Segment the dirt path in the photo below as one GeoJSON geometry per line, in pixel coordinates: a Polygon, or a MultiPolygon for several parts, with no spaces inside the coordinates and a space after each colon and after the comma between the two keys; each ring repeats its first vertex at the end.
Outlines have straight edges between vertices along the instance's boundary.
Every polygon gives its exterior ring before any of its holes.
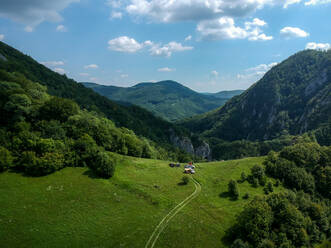
{"type": "Polygon", "coordinates": [[[145,248],[153,248],[155,245],[160,235],[164,230],[168,224],[171,219],[175,216],[190,202],[196,197],[198,196],[201,191],[201,186],[192,176],[192,180],[195,186],[195,191],[175,207],[164,217],[156,227],[146,243],[145,248]]]}

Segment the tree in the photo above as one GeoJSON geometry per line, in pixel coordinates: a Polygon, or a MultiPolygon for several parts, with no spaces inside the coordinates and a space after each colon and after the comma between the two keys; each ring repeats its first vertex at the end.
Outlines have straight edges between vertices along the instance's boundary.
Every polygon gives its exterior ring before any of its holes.
{"type": "Polygon", "coordinates": [[[239,197],[239,191],[238,186],[236,181],[231,179],[229,183],[228,184],[228,191],[230,195],[233,199],[238,199],[239,197]]]}
{"type": "Polygon", "coordinates": [[[189,177],[185,175],[185,176],[182,177],[182,184],[187,185],[189,183],[190,179],[189,177]]]}
{"type": "Polygon", "coordinates": [[[13,158],[10,151],[8,150],[4,147],[0,146],[0,172],[2,172],[6,170],[11,167],[13,162],[13,158]]]}
{"type": "Polygon", "coordinates": [[[246,181],[247,180],[247,176],[245,172],[242,172],[241,175],[240,183],[241,181],[242,183],[246,181]]]}
{"type": "Polygon", "coordinates": [[[271,193],[274,191],[273,186],[271,182],[268,182],[267,187],[268,191],[271,193]]]}
{"type": "Polygon", "coordinates": [[[116,155],[108,152],[99,152],[94,156],[93,157],[93,162],[92,162],[88,164],[89,168],[93,171],[99,176],[107,179],[113,176],[115,171],[115,167],[118,161],[118,159],[116,155]]]}
{"type": "Polygon", "coordinates": [[[231,248],[249,248],[249,246],[246,242],[245,244],[241,239],[236,239],[231,246],[231,248]]]}

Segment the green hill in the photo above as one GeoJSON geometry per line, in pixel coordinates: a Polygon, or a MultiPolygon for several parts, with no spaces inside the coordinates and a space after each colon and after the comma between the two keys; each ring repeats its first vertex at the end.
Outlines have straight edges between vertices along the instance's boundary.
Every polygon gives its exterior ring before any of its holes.
{"type": "Polygon", "coordinates": [[[222,91],[215,93],[203,93],[203,94],[216,97],[219,98],[225,99],[229,99],[235,96],[239,95],[245,91],[243,90],[230,90],[228,91],[222,91]]]}
{"type": "Polygon", "coordinates": [[[330,130],[331,116],[331,51],[326,52],[310,50],[306,50],[296,54],[274,67],[260,80],[239,96],[234,97],[222,107],[209,113],[189,119],[183,122],[183,126],[189,128],[192,132],[196,132],[202,134],[206,137],[214,137],[229,141],[244,139],[251,140],[269,140],[285,134],[297,135],[313,130],[319,130],[327,135],[330,130]]]}
{"type": "Polygon", "coordinates": [[[196,92],[174,81],[162,81],[155,83],[140,83],[132,87],[125,88],[123,87],[107,86],[90,83],[82,83],[87,87],[91,88],[100,94],[105,96],[114,101],[126,102],[135,104],[149,110],[156,115],[170,121],[174,121],[210,111],[210,110],[215,109],[223,105],[228,100],[235,95],[239,94],[243,91],[223,92],[208,95],[196,92]]]}
{"type": "Polygon", "coordinates": [[[124,106],[116,103],[96,93],[92,90],[87,88],[71,79],[57,73],[40,64],[30,57],[9,46],[0,41],[0,54],[2,55],[0,59],[0,68],[8,72],[18,72],[22,74],[28,79],[46,86],[49,94],[60,97],[72,99],[79,104],[81,108],[99,112],[104,114],[108,118],[115,122],[118,127],[125,127],[134,131],[137,135],[141,135],[151,139],[159,143],[170,143],[170,129],[175,130],[180,137],[180,132],[174,125],[155,116],[151,113],[137,106],[124,106]],[[6,59],[1,59],[3,57],[6,59]]]}
{"type": "MultiPolygon", "coordinates": [[[[66,168],[51,175],[37,178],[23,176],[19,174],[7,172],[0,174],[0,221],[2,228],[0,229],[1,247],[65,247],[144,247],[153,230],[169,211],[194,191],[193,181],[184,186],[179,184],[183,175],[183,168],[170,168],[167,161],[163,161],[123,157],[122,162],[117,167],[115,176],[109,180],[95,178],[86,168],[66,168]]],[[[180,241],[182,247],[228,247],[221,240],[228,228],[233,224],[235,217],[249,200],[241,199],[245,193],[249,193],[252,198],[256,195],[263,195],[263,187],[254,188],[246,182],[239,185],[240,199],[235,201],[225,196],[219,197],[227,191],[227,184],[231,178],[238,179],[243,171],[248,174],[251,167],[257,163],[261,163],[262,158],[250,158],[246,159],[223,162],[197,164],[197,174],[193,177],[200,182],[202,191],[197,197],[173,218],[160,236],[155,247],[176,247],[180,241]],[[187,237],[182,243],[183,237],[187,237]]],[[[283,187],[275,188],[277,192],[283,191],[283,187]]]]}

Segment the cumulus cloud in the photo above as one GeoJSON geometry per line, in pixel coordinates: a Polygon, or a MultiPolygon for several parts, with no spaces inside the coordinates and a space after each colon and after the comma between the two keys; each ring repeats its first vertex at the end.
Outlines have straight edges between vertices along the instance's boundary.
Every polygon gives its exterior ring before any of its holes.
{"type": "Polygon", "coordinates": [[[94,64],[90,64],[83,67],[86,69],[97,69],[98,67],[98,65],[94,64]]]}
{"type": "Polygon", "coordinates": [[[53,70],[58,73],[61,74],[65,74],[66,73],[64,69],[62,68],[54,68],[53,70]]]}
{"type": "Polygon", "coordinates": [[[273,36],[268,36],[262,32],[261,27],[266,25],[266,22],[257,18],[253,19],[253,22],[245,22],[245,28],[240,27],[235,25],[234,19],[229,17],[223,17],[218,19],[212,20],[203,21],[198,24],[197,29],[203,39],[217,40],[232,39],[248,39],[252,41],[257,41],[259,40],[264,41],[273,39],[273,36]]]}
{"type": "Polygon", "coordinates": [[[28,25],[29,26],[27,26],[23,29],[27,32],[33,32],[34,30],[34,28],[33,27],[28,25]]]}
{"type": "Polygon", "coordinates": [[[201,0],[179,1],[149,0],[132,0],[124,7],[129,14],[137,16],[146,17],[150,19],[162,22],[191,21],[198,21],[223,17],[242,17],[263,7],[267,4],[273,4],[276,0],[211,0],[207,1],[201,0]]]}
{"type": "Polygon", "coordinates": [[[280,30],[280,34],[285,38],[287,39],[294,38],[304,38],[309,36],[310,34],[307,32],[299,28],[295,27],[284,27],[284,28],[280,30]]]}
{"type": "Polygon", "coordinates": [[[62,20],[62,18],[59,12],[67,7],[72,3],[79,2],[79,0],[58,0],[54,1],[36,0],[23,1],[21,0],[1,0],[0,17],[5,18],[27,25],[25,29],[28,32],[32,32],[35,26],[45,21],[58,22],[62,20]]]}
{"type": "Polygon", "coordinates": [[[134,53],[138,51],[143,48],[143,44],[138,43],[135,39],[127,37],[128,36],[122,36],[108,41],[108,48],[111,50],[117,51],[121,52],[134,53]]]}
{"type": "Polygon", "coordinates": [[[288,6],[294,4],[299,3],[302,1],[300,0],[286,0],[283,6],[283,8],[287,8],[288,6]]]}
{"type": "Polygon", "coordinates": [[[111,13],[111,17],[109,18],[114,19],[121,19],[123,14],[121,13],[123,12],[113,11],[111,13]]]}
{"type": "Polygon", "coordinates": [[[321,43],[309,42],[311,43],[307,43],[306,48],[307,49],[319,50],[326,51],[330,49],[331,47],[331,45],[328,43],[321,43]]]}
{"type": "Polygon", "coordinates": [[[250,68],[247,69],[243,72],[245,73],[237,74],[237,79],[243,79],[252,82],[256,81],[262,77],[265,73],[278,64],[277,62],[272,62],[274,63],[266,64],[261,64],[257,66],[250,68]]]}
{"type": "Polygon", "coordinates": [[[305,5],[311,5],[326,4],[331,3],[331,0],[310,0],[306,2],[305,1],[305,5]]]}
{"type": "Polygon", "coordinates": [[[212,72],[211,70],[211,75],[215,77],[218,77],[219,73],[215,70],[213,70],[212,72]]]}
{"type": "Polygon", "coordinates": [[[48,67],[50,67],[63,66],[65,63],[62,61],[47,61],[43,62],[39,62],[42,64],[48,67]]]}
{"type": "Polygon", "coordinates": [[[5,37],[5,35],[1,34],[0,35],[0,41],[3,41],[5,37]]]}
{"type": "Polygon", "coordinates": [[[158,56],[164,56],[169,57],[171,56],[173,52],[179,52],[184,51],[191,50],[194,48],[190,46],[184,46],[180,43],[173,41],[166,44],[156,43],[153,42],[149,40],[140,43],[134,39],[126,36],[122,36],[108,41],[108,48],[111,50],[121,52],[131,53],[135,53],[144,48],[148,48],[149,51],[151,55],[158,56]]]}
{"type": "Polygon", "coordinates": [[[59,25],[56,27],[56,31],[59,32],[67,32],[67,28],[63,25],[59,25]]]}
{"type": "Polygon", "coordinates": [[[171,72],[176,70],[177,69],[166,67],[162,68],[160,68],[156,71],[163,72],[171,72]]]}
{"type": "Polygon", "coordinates": [[[185,38],[185,41],[188,41],[192,39],[192,37],[193,36],[189,35],[185,38]]]}

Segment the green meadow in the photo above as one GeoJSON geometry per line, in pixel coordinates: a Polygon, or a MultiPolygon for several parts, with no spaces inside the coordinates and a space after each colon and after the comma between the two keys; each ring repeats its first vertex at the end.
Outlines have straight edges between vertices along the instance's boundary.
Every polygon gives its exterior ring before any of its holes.
{"type": "MultiPolygon", "coordinates": [[[[0,173],[0,246],[4,248],[9,247],[139,247],[144,247],[147,241],[160,221],[178,204],[191,194],[196,188],[191,180],[188,185],[180,185],[183,174],[183,165],[179,168],[170,168],[167,161],[162,161],[127,157],[123,157],[121,163],[117,165],[115,176],[108,180],[96,178],[87,168],[66,168],[44,177],[29,177],[11,172],[0,173]]],[[[239,184],[240,198],[235,201],[229,198],[227,194],[227,185],[230,179],[238,180],[243,171],[248,175],[252,166],[262,163],[264,157],[227,161],[196,164],[196,173],[193,177],[200,183],[202,189],[200,194],[176,215],[171,220],[168,225],[160,235],[154,247],[229,247],[223,239],[227,229],[233,224],[236,216],[242,210],[244,205],[257,195],[263,195],[263,187],[254,188],[246,182],[239,184]],[[249,193],[250,199],[241,198],[245,193],[249,193]]],[[[275,192],[285,190],[281,187],[275,188],[275,192]]]]}

